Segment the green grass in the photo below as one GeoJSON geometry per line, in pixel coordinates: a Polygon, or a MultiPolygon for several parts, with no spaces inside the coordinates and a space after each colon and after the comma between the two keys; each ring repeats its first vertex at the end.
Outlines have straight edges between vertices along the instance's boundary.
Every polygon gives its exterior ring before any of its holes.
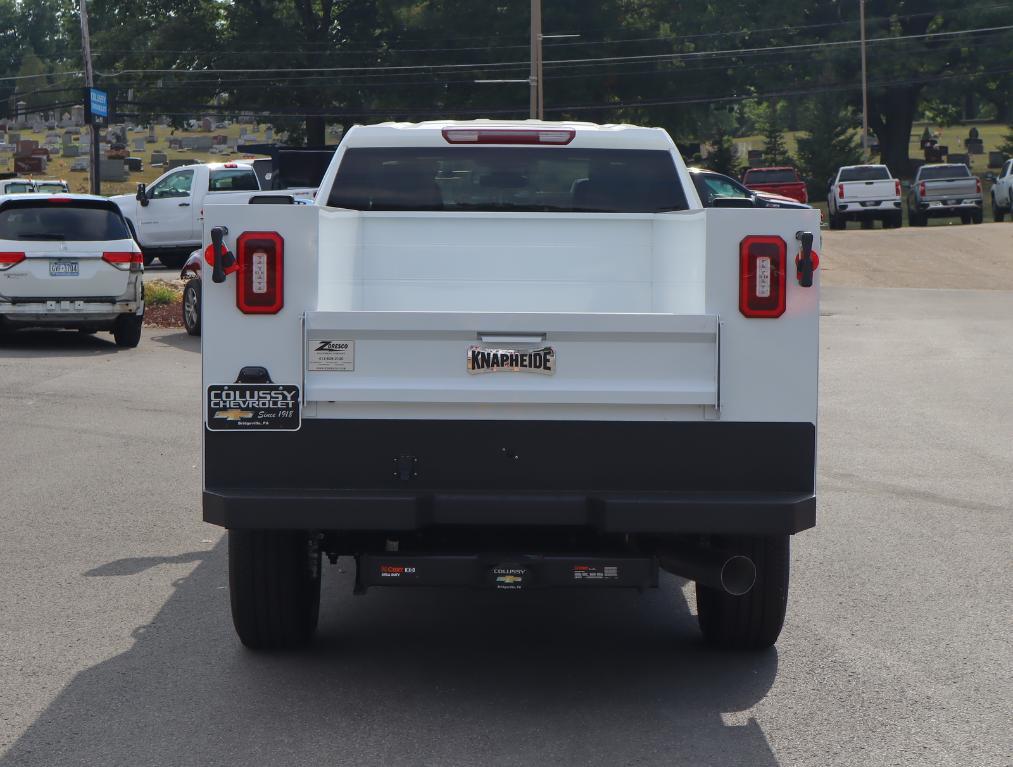
{"type": "Polygon", "coordinates": [[[145,304],[152,306],[158,306],[169,305],[181,302],[182,297],[182,293],[172,285],[162,282],[155,281],[146,283],[145,282],[144,295],[145,304]]]}

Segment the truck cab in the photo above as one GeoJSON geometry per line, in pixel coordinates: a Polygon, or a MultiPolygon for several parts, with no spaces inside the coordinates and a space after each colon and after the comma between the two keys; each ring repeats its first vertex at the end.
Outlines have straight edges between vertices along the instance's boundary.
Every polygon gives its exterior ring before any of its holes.
{"type": "Polygon", "coordinates": [[[626,125],[480,120],[352,127],[335,153],[313,205],[208,204],[204,221],[203,296],[203,516],[228,530],[232,619],[242,643],[260,650],[308,642],[316,626],[324,559],[352,561],[357,594],[381,587],[468,587],[510,591],[546,588],[653,588],[664,570],[695,581],[701,630],[716,645],[740,649],[770,647],[781,630],[787,602],[790,536],[814,526],[819,294],[819,213],[811,209],[704,209],[671,137],[664,130],[626,125]]]}

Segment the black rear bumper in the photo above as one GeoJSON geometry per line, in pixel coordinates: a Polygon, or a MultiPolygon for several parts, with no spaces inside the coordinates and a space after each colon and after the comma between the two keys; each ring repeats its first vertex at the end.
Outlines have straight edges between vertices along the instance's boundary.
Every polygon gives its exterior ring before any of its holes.
{"type": "Polygon", "coordinates": [[[792,534],[815,526],[816,499],[813,494],[784,493],[605,494],[430,494],[353,492],[219,489],[203,492],[204,520],[227,528],[278,529],[333,529],[349,531],[413,531],[435,526],[465,526],[586,527],[606,533],[731,533],[765,535],[792,534]]]}
{"type": "Polygon", "coordinates": [[[299,432],[205,432],[205,489],[203,497],[204,521],[230,528],[309,529],[344,531],[411,531],[437,526],[583,527],[609,533],[792,534],[815,526],[815,426],[810,423],[487,421],[370,421],[306,420],[299,432]]]}

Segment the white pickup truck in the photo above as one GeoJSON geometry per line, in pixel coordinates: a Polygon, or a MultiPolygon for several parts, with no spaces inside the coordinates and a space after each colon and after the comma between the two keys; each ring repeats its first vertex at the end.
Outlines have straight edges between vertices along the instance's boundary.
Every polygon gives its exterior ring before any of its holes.
{"type": "MultiPolygon", "coordinates": [[[[168,268],[180,268],[190,253],[200,245],[202,234],[202,214],[207,203],[244,203],[262,191],[257,174],[251,164],[228,162],[181,166],[168,171],[149,185],[139,184],[135,195],[116,195],[112,199],[122,211],[143,251],[146,267],[157,257],[168,268]]],[[[312,196],[315,190],[294,188],[283,193],[306,197],[312,196]]]]}
{"type": "Polygon", "coordinates": [[[857,165],[841,167],[835,177],[828,182],[828,214],[830,229],[844,229],[848,221],[859,221],[863,228],[872,228],[874,221],[880,220],[884,228],[899,228],[902,224],[901,193],[901,181],[892,177],[886,165],[857,165]]]}
{"type": "Polygon", "coordinates": [[[991,197],[994,221],[1002,222],[1005,216],[1013,214],[1013,159],[1008,159],[994,179],[994,184],[991,191],[991,197]]]}
{"type": "Polygon", "coordinates": [[[232,619],[242,642],[253,649],[292,646],[309,640],[318,619],[322,556],[354,558],[358,594],[374,587],[469,586],[504,590],[658,586],[659,568],[695,581],[699,622],[707,640],[739,650],[769,647],[780,633],[787,603],[790,536],[815,525],[819,214],[817,210],[703,208],[679,153],[666,131],[626,125],[477,121],[359,126],[349,129],[323,180],[314,205],[208,205],[205,220],[203,375],[203,519],[228,529],[232,619]]]}

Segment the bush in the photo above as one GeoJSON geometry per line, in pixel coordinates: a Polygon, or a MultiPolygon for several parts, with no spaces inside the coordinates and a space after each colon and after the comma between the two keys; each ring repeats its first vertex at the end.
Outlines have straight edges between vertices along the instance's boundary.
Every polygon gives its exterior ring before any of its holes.
{"type": "Polygon", "coordinates": [[[159,306],[168,305],[181,302],[182,296],[182,292],[172,285],[164,282],[157,281],[146,283],[144,287],[144,299],[146,304],[152,306],[159,306]]]}

